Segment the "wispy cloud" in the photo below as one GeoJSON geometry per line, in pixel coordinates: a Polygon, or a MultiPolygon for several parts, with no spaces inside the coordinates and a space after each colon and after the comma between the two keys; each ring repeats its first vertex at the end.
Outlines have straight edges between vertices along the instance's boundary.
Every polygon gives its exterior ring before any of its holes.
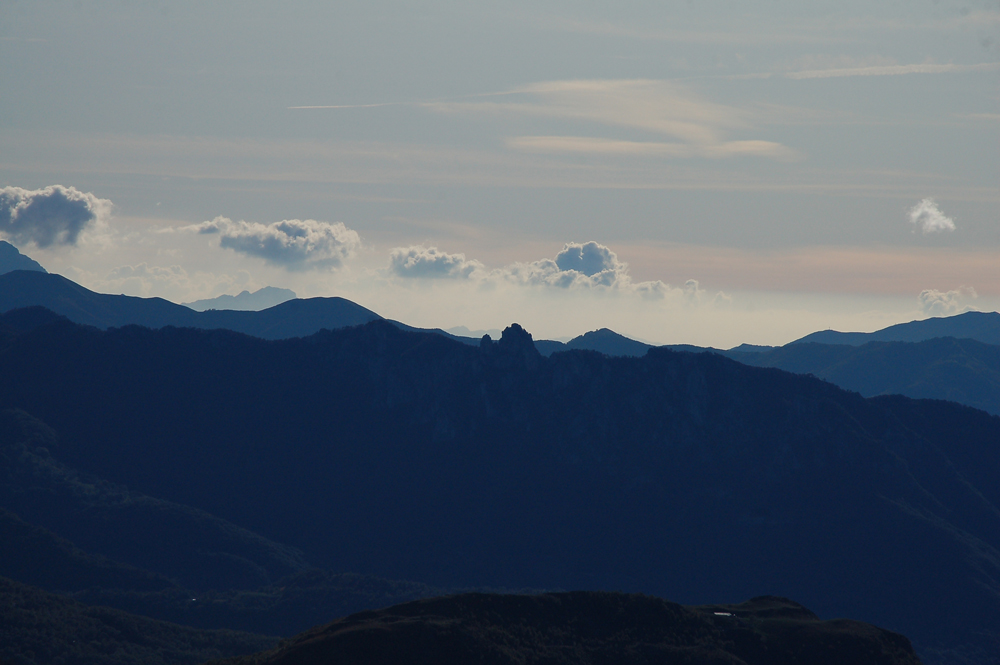
{"type": "Polygon", "coordinates": [[[630,141],[574,136],[522,136],[506,140],[506,146],[520,150],[547,153],[583,153],[683,158],[692,157],[722,158],[744,155],[763,156],[781,160],[793,160],[799,157],[799,153],[779,143],[759,140],[735,141],[727,141],[711,145],[675,143],[630,141]]]}
{"type": "Polygon", "coordinates": [[[708,101],[679,84],[660,80],[566,80],[535,83],[506,93],[515,101],[441,102],[426,105],[439,112],[551,118],[588,123],[606,128],[613,127],[670,137],[680,143],[667,143],[655,141],[624,141],[602,136],[527,136],[508,139],[508,145],[513,148],[549,152],[589,152],[626,155],[644,154],[671,157],[724,157],[736,155],[750,155],[786,159],[796,154],[790,149],[774,142],[758,140],[727,140],[726,134],[734,130],[748,128],[749,113],[736,108],[708,101]]]}
{"type": "Polygon", "coordinates": [[[1000,63],[981,63],[971,65],[941,64],[878,65],[874,66],[843,68],[817,69],[784,73],[785,78],[800,80],[805,79],[862,76],[888,76],[912,74],[931,74],[977,72],[987,72],[1000,70],[1000,63]]]}

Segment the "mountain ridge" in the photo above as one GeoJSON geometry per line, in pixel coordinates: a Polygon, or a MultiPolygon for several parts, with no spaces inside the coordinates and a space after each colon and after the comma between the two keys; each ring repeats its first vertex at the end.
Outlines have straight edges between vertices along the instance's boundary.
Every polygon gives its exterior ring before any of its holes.
{"type": "Polygon", "coordinates": [[[451,587],[483,586],[639,589],[684,601],[699,597],[749,597],[760,590],[802,599],[823,615],[849,615],[908,634],[919,643],[965,639],[1000,611],[1000,492],[987,474],[1000,463],[1000,418],[948,403],[862,397],[815,378],[742,365],[721,356],[654,349],[641,358],[614,358],[581,349],[544,357],[519,325],[476,347],[433,334],[407,332],[382,319],[367,324],[290,340],[268,341],[222,330],[120,328],[101,332],[58,321],[17,336],[0,350],[0,401],[36,414],[66,437],[57,454],[89,472],[155,496],[198,508],[303,551],[316,566],[451,587]]]}

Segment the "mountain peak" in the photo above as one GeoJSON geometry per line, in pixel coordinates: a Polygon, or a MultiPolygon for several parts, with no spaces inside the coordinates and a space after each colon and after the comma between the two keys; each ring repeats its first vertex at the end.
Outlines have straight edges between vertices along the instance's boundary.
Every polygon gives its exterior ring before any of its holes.
{"type": "Polygon", "coordinates": [[[0,241],[0,274],[20,270],[47,272],[41,265],[29,257],[23,254],[13,245],[5,241],[0,241]]]}

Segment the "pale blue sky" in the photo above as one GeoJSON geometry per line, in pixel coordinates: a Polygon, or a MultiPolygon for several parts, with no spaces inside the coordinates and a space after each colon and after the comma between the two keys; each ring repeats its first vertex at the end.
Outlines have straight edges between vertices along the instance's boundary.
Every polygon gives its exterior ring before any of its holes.
{"type": "Polygon", "coordinates": [[[20,237],[20,249],[50,268],[95,289],[189,300],[271,284],[306,295],[345,295],[381,313],[419,325],[497,328],[517,320],[538,336],[568,336],[604,325],[653,342],[781,343],[817,328],[872,329],[915,317],[1000,306],[1000,2],[754,2],[508,3],[488,8],[457,2],[143,2],[4,2],[0,13],[0,187],[68,186],[114,204],[72,245],[40,247],[20,237]],[[604,278],[552,269],[566,242],[610,248],[604,278]],[[282,246],[281,258],[247,247],[264,239],[282,246]],[[434,269],[404,271],[396,259],[405,255],[434,269]],[[282,220],[315,220],[317,224],[276,226],[282,220]]]}

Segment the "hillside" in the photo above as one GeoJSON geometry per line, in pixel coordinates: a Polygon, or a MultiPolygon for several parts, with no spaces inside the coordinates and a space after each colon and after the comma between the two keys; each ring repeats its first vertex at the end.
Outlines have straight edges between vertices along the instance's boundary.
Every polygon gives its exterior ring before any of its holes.
{"type": "Polygon", "coordinates": [[[845,344],[857,346],[871,342],[919,342],[942,337],[952,337],[962,339],[971,339],[987,344],[1000,344],[1000,313],[971,311],[948,317],[938,317],[898,324],[870,333],[847,333],[829,330],[812,333],[791,343],[845,344]]]}
{"type": "Polygon", "coordinates": [[[152,328],[172,326],[206,329],[227,329],[267,339],[307,336],[325,328],[329,329],[361,324],[380,318],[377,314],[343,298],[315,298],[290,300],[259,312],[251,311],[212,310],[201,312],[158,298],[143,298],[121,295],[100,294],[89,290],[59,275],[21,270],[0,275],[0,314],[21,308],[37,306],[44,307],[75,322],[103,329],[128,325],[140,325],[152,328]]]}
{"type": "Polygon", "coordinates": [[[850,616],[901,632],[923,646],[974,643],[1000,611],[1000,492],[987,470],[1000,467],[1000,418],[952,404],[863,398],[817,379],[742,365],[719,356],[654,349],[641,358],[612,358],[585,350],[539,356],[528,333],[513,325],[498,341],[470,347],[437,335],[405,332],[384,321],[292,340],[266,341],[229,332],[126,327],[101,333],[60,321],[14,337],[0,353],[0,404],[21,408],[45,421],[62,436],[57,459],[131,490],[201,510],[302,552],[314,566],[449,587],[613,588],[646,592],[690,602],[774,593],[801,599],[823,616],[850,616]],[[937,428],[921,422],[920,414],[933,406],[937,428]]]}
{"type": "Polygon", "coordinates": [[[745,364],[763,367],[774,367],[801,374],[812,374],[846,389],[856,391],[867,397],[879,395],[898,394],[910,397],[949,400],[984,410],[993,414],[1000,414],[1000,346],[979,342],[972,339],[933,338],[920,342],[869,342],[859,346],[839,344],[797,343],[758,353],[726,353],[745,364]]]}
{"type": "Polygon", "coordinates": [[[348,617],[289,639],[271,652],[226,660],[215,665],[310,665],[345,662],[362,665],[463,665],[474,662],[486,665],[585,665],[589,664],[646,665],[677,663],[696,665],[920,665],[907,638],[854,620],[821,621],[812,612],[786,598],[762,597],[741,604],[687,607],[648,596],[580,592],[527,596],[472,594],[430,599],[348,617]]]}
{"type": "Polygon", "coordinates": [[[16,665],[84,664],[89,665],[192,665],[212,659],[251,653],[272,647],[277,642],[275,638],[230,631],[206,631],[155,620],[104,607],[89,607],[64,597],[49,593],[0,577],[0,662],[16,665]]]}

